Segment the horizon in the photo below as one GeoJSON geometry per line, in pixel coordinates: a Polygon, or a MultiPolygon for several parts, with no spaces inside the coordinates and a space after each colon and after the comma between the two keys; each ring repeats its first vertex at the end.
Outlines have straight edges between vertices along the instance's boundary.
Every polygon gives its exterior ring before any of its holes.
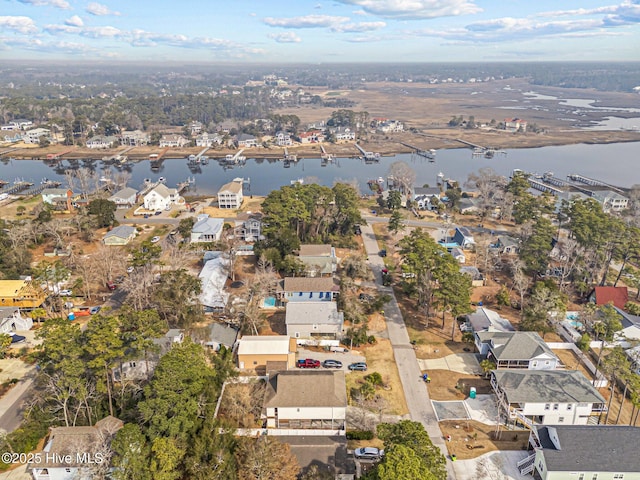
{"type": "Polygon", "coordinates": [[[96,63],[235,64],[373,64],[578,62],[638,62],[637,46],[640,42],[640,0],[622,0],[610,2],[602,0],[564,0],[558,10],[558,3],[550,0],[501,2],[494,0],[337,0],[330,2],[300,0],[296,2],[239,0],[231,4],[217,5],[187,0],[178,6],[166,0],[131,2],[112,0],[98,3],[84,0],[5,0],[0,23],[0,50],[4,61],[96,63]]]}

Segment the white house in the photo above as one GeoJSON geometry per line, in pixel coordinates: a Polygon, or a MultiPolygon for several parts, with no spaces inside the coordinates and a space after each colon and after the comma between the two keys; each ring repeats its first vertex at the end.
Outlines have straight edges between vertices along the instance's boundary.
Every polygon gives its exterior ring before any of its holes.
{"type": "Polygon", "coordinates": [[[217,193],[218,203],[219,208],[224,209],[238,209],[241,207],[243,200],[243,184],[241,180],[239,181],[234,180],[222,186],[217,193]]]}
{"type": "Polygon", "coordinates": [[[276,133],[275,139],[276,141],[276,145],[284,147],[285,146],[290,146],[294,143],[293,142],[289,133],[280,131],[276,133]]]}
{"type": "Polygon", "coordinates": [[[269,429],[282,429],[301,430],[305,429],[320,430],[326,430],[328,435],[344,435],[346,428],[346,417],[347,401],[345,375],[343,371],[328,371],[282,371],[270,377],[268,381],[263,404],[263,415],[269,429]]]}
{"type": "Polygon", "coordinates": [[[51,132],[49,129],[41,128],[37,128],[25,132],[22,137],[24,143],[29,144],[35,144],[39,143],[41,136],[52,142],[51,132]]]}
{"type": "Polygon", "coordinates": [[[112,369],[112,377],[115,382],[119,382],[123,380],[145,380],[150,378],[159,362],[160,358],[168,352],[175,344],[181,344],[184,340],[184,334],[182,330],[176,329],[170,329],[161,337],[152,339],[154,346],[148,354],[139,358],[130,360],[123,362],[118,366],[112,369]]]}
{"type": "Polygon", "coordinates": [[[125,245],[129,244],[137,235],[137,231],[135,227],[127,225],[119,225],[104,234],[102,241],[104,245],[118,246],[125,245]]]}
{"type": "Polygon", "coordinates": [[[39,453],[38,461],[33,461],[28,464],[27,470],[31,472],[34,480],[90,480],[96,477],[92,469],[98,457],[97,453],[103,455],[111,440],[123,426],[124,422],[112,416],[107,416],[93,426],[55,427],[50,428],[48,439],[43,451],[39,453]]]}
{"type": "Polygon", "coordinates": [[[218,218],[213,218],[206,214],[198,215],[196,223],[193,225],[191,233],[191,243],[211,242],[220,241],[224,223],[222,219],[218,218]]]}
{"type": "Polygon", "coordinates": [[[509,132],[516,132],[520,131],[522,132],[526,132],[527,126],[527,122],[521,119],[517,118],[508,118],[504,120],[505,130],[509,132]]]}
{"type": "Polygon", "coordinates": [[[136,204],[137,194],[138,192],[134,189],[130,187],[125,187],[112,195],[108,199],[116,204],[117,208],[129,208],[136,204]]]}
{"type": "Polygon", "coordinates": [[[144,208],[148,210],[164,210],[171,207],[175,203],[177,203],[179,196],[177,190],[174,188],[168,188],[163,184],[159,184],[145,195],[143,200],[144,208]]]}
{"type": "Polygon", "coordinates": [[[544,370],[554,370],[559,367],[560,361],[537,332],[497,332],[475,332],[475,344],[481,355],[486,355],[489,360],[493,361],[498,369],[521,369],[544,370]]]}
{"type": "Polygon", "coordinates": [[[383,122],[377,126],[377,131],[381,133],[389,133],[400,132],[404,131],[404,123],[394,120],[388,120],[383,122]]]}
{"type": "Polygon", "coordinates": [[[86,141],[86,147],[92,149],[108,149],[112,147],[118,140],[115,136],[104,136],[98,135],[100,136],[95,136],[91,138],[86,141]]]}
{"type": "Polygon", "coordinates": [[[243,133],[239,135],[238,134],[237,140],[238,146],[246,148],[255,147],[258,145],[258,141],[256,137],[252,135],[244,133],[243,133]]]}
{"type": "Polygon", "coordinates": [[[223,137],[218,134],[211,134],[204,132],[196,137],[195,141],[197,147],[211,147],[214,145],[218,145],[222,144],[223,137]]]}
{"type": "Polygon", "coordinates": [[[179,148],[183,147],[189,143],[189,140],[180,135],[172,134],[170,135],[163,135],[160,140],[159,145],[161,147],[170,147],[179,148]]]}
{"type": "Polygon", "coordinates": [[[506,235],[500,235],[497,242],[492,247],[496,249],[502,254],[509,255],[513,255],[518,254],[519,250],[520,241],[513,237],[506,235]]]}
{"type": "Polygon", "coordinates": [[[534,425],[584,425],[596,423],[600,414],[606,410],[606,401],[598,391],[580,371],[560,370],[524,370],[500,369],[491,371],[491,384],[497,396],[499,409],[507,422],[524,424],[530,427],[534,425]]]}
{"type": "Polygon", "coordinates": [[[119,137],[121,144],[125,145],[134,146],[138,146],[147,145],[150,141],[150,135],[147,133],[140,130],[135,130],[133,131],[125,131],[121,133],[119,137]]]}
{"type": "Polygon", "coordinates": [[[628,208],[629,199],[626,197],[614,191],[610,190],[600,191],[594,192],[593,198],[595,198],[602,206],[604,212],[619,212],[628,208]]]}
{"type": "Polygon", "coordinates": [[[261,231],[262,223],[262,213],[248,213],[246,214],[239,214],[236,218],[239,223],[236,224],[235,233],[239,238],[247,242],[253,242],[262,239],[261,231]]]}
{"type": "Polygon", "coordinates": [[[535,479],[547,480],[640,480],[640,464],[635,449],[640,443],[640,428],[620,425],[556,425],[554,426],[534,426],[530,432],[529,445],[530,456],[518,463],[518,467],[522,475],[531,473],[535,479]]]}
{"type": "Polygon", "coordinates": [[[432,203],[432,199],[436,198],[439,200],[441,196],[441,192],[439,187],[414,187],[413,199],[417,204],[419,209],[424,210],[434,210],[435,208],[432,203]]]}
{"type": "Polygon", "coordinates": [[[204,265],[199,275],[202,286],[202,290],[199,296],[199,300],[207,312],[222,311],[226,307],[229,297],[229,293],[225,290],[225,286],[228,276],[228,268],[229,262],[222,252],[207,252],[204,265]]]}
{"type": "Polygon", "coordinates": [[[286,313],[285,322],[288,335],[295,338],[331,338],[335,339],[340,337],[343,331],[344,317],[343,312],[338,312],[336,302],[289,302],[286,307],[286,313]]]}
{"type": "Polygon", "coordinates": [[[33,325],[33,320],[29,317],[24,317],[22,316],[19,308],[15,307],[0,307],[0,333],[6,334],[10,334],[17,331],[23,331],[30,330],[33,325]]]}
{"type": "Polygon", "coordinates": [[[351,128],[345,127],[338,127],[331,130],[331,134],[332,133],[336,141],[346,141],[355,140],[355,132],[350,129],[351,128]]]}
{"type": "Polygon", "coordinates": [[[463,250],[461,248],[455,247],[453,248],[452,248],[450,253],[456,261],[460,263],[460,264],[464,264],[466,261],[466,257],[463,250]]]}
{"type": "Polygon", "coordinates": [[[67,198],[71,197],[73,195],[72,191],[67,189],[61,188],[46,188],[42,190],[41,194],[43,202],[50,205],[53,205],[60,201],[64,200],[66,202],[67,198]]]}

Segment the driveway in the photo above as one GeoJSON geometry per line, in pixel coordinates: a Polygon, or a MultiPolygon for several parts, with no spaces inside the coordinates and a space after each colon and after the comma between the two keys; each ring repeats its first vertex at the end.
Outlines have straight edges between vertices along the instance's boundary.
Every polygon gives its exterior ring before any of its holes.
{"type": "Polygon", "coordinates": [[[451,463],[455,472],[457,480],[476,480],[489,479],[524,480],[531,480],[531,475],[521,475],[517,468],[517,462],[523,459],[527,456],[527,452],[523,451],[501,451],[490,452],[474,459],[466,460],[458,460],[451,463]]]}
{"type": "Polygon", "coordinates": [[[303,436],[277,436],[276,439],[284,443],[288,443],[301,468],[305,469],[312,465],[316,465],[320,471],[331,472],[333,475],[343,473],[355,473],[355,466],[353,457],[347,454],[347,443],[345,437],[303,436]]]}
{"type": "Polygon", "coordinates": [[[445,357],[434,359],[420,359],[418,360],[421,370],[449,370],[461,373],[473,375],[483,373],[475,354],[473,353],[458,353],[456,354],[452,354],[445,357]]]}
{"type": "Polygon", "coordinates": [[[488,425],[495,425],[499,414],[497,406],[497,397],[493,394],[480,394],[474,399],[468,398],[464,400],[469,414],[472,419],[488,425]]]}
{"type": "MultiPolygon", "coordinates": [[[[303,347],[298,347],[297,359],[302,359],[309,358],[318,360],[322,363],[325,360],[331,359],[340,361],[343,365],[342,370],[349,372],[348,367],[351,363],[366,362],[366,358],[363,355],[356,351],[352,350],[347,353],[333,352],[319,352],[308,350],[303,347]]],[[[334,371],[339,369],[330,369],[334,371]]]]}

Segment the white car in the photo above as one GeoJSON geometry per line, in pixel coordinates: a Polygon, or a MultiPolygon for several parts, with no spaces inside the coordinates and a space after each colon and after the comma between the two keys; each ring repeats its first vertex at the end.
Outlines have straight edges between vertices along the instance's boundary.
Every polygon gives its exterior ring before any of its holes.
{"type": "Polygon", "coordinates": [[[363,447],[355,450],[354,453],[355,458],[359,459],[372,460],[380,460],[384,455],[384,451],[374,447],[363,447]]]}
{"type": "Polygon", "coordinates": [[[160,239],[160,237],[159,236],[155,236],[151,239],[151,243],[157,243],[160,239]]]}
{"type": "Polygon", "coordinates": [[[68,289],[62,289],[64,290],[60,290],[59,293],[60,296],[72,296],[73,294],[72,290],[68,289]]]}
{"type": "Polygon", "coordinates": [[[134,272],[135,268],[133,266],[129,266],[126,271],[128,272],[126,273],[130,273],[129,274],[134,272]]]}

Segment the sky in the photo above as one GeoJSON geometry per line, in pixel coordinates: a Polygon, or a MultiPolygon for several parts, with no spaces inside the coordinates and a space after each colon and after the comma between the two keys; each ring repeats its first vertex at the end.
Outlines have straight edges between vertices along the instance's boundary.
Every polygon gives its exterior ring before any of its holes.
{"type": "Polygon", "coordinates": [[[486,62],[509,61],[640,61],[640,0],[331,0],[107,0],[99,2],[83,0],[0,0],[0,59],[17,60],[204,62],[346,63],[351,62],[486,62]]]}

